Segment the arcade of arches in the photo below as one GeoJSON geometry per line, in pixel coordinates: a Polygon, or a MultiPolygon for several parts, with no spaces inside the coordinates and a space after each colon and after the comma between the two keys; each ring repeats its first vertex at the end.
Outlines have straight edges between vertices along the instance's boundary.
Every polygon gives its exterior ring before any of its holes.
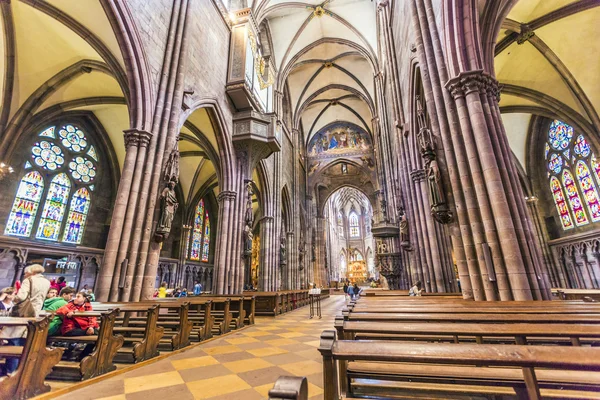
{"type": "Polygon", "coordinates": [[[599,1],[578,0],[303,0],[15,0],[1,1],[0,118],[0,288],[14,284],[28,263],[44,263],[47,277],[66,276],[69,285],[93,287],[99,301],[133,301],[151,297],[159,284],[191,288],[196,280],[215,294],[236,294],[251,286],[263,291],[307,288],[312,283],[325,287],[348,280],[403,290],[420,280],[427,292],[461,292],[465,298],[479,300],[548,300],[551,287],[600,289],[600,96],[599,1]]]}

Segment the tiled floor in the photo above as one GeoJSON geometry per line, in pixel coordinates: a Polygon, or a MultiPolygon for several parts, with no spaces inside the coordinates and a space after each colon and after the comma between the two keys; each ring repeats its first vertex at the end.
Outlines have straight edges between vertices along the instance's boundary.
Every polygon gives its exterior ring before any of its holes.
{"type": "Polygon", "coordinates": [[[334,318],[344,305],[344,296],[334,296],[322,302],[322,319],[308,319],[309,307],[304,307],[276,318],[260,317],[254,326],[182,352],[147,366],[142,367],[62,396],[61,400],[77,400],[100,399],[106,400],[169,399],[259,400],[268,398],[268,393],[279,376],[286,375],[307,376],[309,383],[309,398],[313,400],[322,399],[323,390],[321,356],[317,349],[321,332],[326,329],[333,329],[334,318]]]}

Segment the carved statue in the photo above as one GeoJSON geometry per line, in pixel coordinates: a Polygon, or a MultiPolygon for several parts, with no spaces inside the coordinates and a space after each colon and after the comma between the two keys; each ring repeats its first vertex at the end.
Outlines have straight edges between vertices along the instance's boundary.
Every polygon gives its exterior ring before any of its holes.
{"type": "Polygon", "coordinates": [[[175,147],[170,154],[165,167],[164,179],[168,182],[173,181],[176,183],[179,181],[179,165],[180,155],[179,151],[177,147],[175,147]]]}
{"type": "Polygon", "coordinates": [[[285,264],[287,263],[286,254],[286,243],[287,241],[284,235],[282,235],[280,239],[280,264],[285,264]]]}
{"type": "Polygon", "coordinates": [[[247,189],[247,197],[246,206],[245,221],[247,225],[252,226],[254,215],[253,217],[252,202],[252,197],[254,193],[254,191],[250,182],[248,182],[247,189]]]}
{"type": "Polygon", "coordinates": [[[431,207],[435,207],[441,204],[445,204],[441,181],[441,177],[439,168],[436,160],[434,158],[429,164],[427,175],[427,178],[429,190],[429,198],[431,207]]]}
{"type": "Polygon", "coordinates": [[[417,110],[417,114],[419,129],[417,136],[418,142],[423,156],[428,159],[435,158],[435,144],[433,136],[430,130],[427,125],[426,117],[421,101],[420,96],[416,96],[417,110]]]}
{"type": "Polygon", "coordinates": [[[178,207],[178,203],[174,189],[176,182],[171,179],[160,195],[161,201],[160,218],[159,218],[155,233],[155,240],[158,242],[163,242],[168,236],[170,232],[175,213],[178,207]]]}
{"type": "Polygon", "coordinates": [[[400,221],[399,225],[401,245],[404,249],[409,250],[410,250],[411,246],[410,245],[409,230],[409,226],[405,211],[402,208],[400,214],[400,221]]]}
{"type": "Polygon", "coordinates": [[[244,255],[248,257],[251,255],[252,251],[253,234],[250,225],[246,224],[244,228],[244,255]]]}

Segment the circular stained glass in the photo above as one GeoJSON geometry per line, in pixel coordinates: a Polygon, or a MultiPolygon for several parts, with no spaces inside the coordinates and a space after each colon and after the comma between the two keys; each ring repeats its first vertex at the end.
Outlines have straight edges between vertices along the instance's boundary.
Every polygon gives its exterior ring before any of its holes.
{"type": "Polygon", "coordinates": [[[56,145],[50,142],[46,141],[42,141],[35,144],[32,148],[32,156],[34,163],[40,167],[44,168],[48,170],[55,170],[63,165],[65,160],[61,149],[56,145]]]}
{"type": "Polygon", "coordinates": [[[92,162],[84,157],[78,156],[72,160],[69,164],[69,168],[74,179],[78,180],[81,182],[87,183],[92,182],[96,175],[96,169],[92,162]]]}
{"type": "Polygon", "coordinates": [[[552,122],[550,127],[548,136],[550,145],[557,150],[563,150],[567,148],[573,136],[573,128],[570,126],[560,121],[556,120],[552,122]]]}
{"type": "Polygon", "coordinates": [[[563,162],[563,158],[559,155],[553,153],[550,158],[550,160],[548,164],[548,168],[556,174],[559,174],[562,168],[563,162]]]}
{"type": "Polygon", "coordinates": [[[87,147],[87,139],[82,131],[78,128],[72,125],[66,125],[60,129],[59,134],[61,139],[61,143],[67,148],[78,153],[87,147]]]}

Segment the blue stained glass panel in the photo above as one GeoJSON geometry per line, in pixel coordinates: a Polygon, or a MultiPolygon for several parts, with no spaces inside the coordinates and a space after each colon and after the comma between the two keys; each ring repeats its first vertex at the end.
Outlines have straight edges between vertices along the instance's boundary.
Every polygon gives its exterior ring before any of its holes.
{"type": "Polygon", "coordinates": [[[591,152],[591,150],[590,146],[583,135],[579,135],[576,140],[575,144],[574,145],[574,153],[581,157],[588,157],[591,152]]]}
{"type": "Polygon", "coordinates": [[[205,218],[205,224],[204,222],[205,227],[203,243],[202,257],[202,261],[204,262],[208,262],[209,255],[210,239],[210,223],[208,213],[206,213],[205,218]]]}
{"type": "Polygon", "coordinates": [[[197,206],[196,211],[194,218],[194,223],[192,235],[192,242],[190,254],[190,259],[192,260],[199,261],[201,256],[202,242],[203,223],[204,207],[204,202],[202,198],[197,206]]]}
{"type": "Polygon", "coordinates": [[[69,214],[67,220],[63,237],[63,242],[79,244],[82,238],[88,213],[90,206],[90,194],[86,188],[80,188],[74,195],[71,201],[69,214]]]}
{"type": "Polygon", "coordinates": [[[52,180],[49,188],[36,235],[36,238],[54,241],[57,241],[60,233],[60,229],[69,195],[71,184],[66,174],[62,173],[55,176],[52,180]]]}
{"type": "Polygon", "coordinates": [[[43,192],[44,186],[44,182],[40,173],[36,171],[31,171],[24,176],[20,182],[10,215],[5,228],[5,234],[15,236],[28,237],[31,233],[39,205],[43,192]]]}
{"type": "Polygon", "coordinates": [[[563,150],[567,148],[573,136],[573,128],[569,125],[557,120],[554,120],[551,125],[549,130],[548,137],[549,142],[552,147],[556,150],[563,150]]]}
{"type": "Polygon", "coordinates": [[[562,168],[563,162],[563,158],[559,155],[553,153],[550,158],[550,160],[548,164],[548,168],[556,174],[559,174],[562,168]]]}

